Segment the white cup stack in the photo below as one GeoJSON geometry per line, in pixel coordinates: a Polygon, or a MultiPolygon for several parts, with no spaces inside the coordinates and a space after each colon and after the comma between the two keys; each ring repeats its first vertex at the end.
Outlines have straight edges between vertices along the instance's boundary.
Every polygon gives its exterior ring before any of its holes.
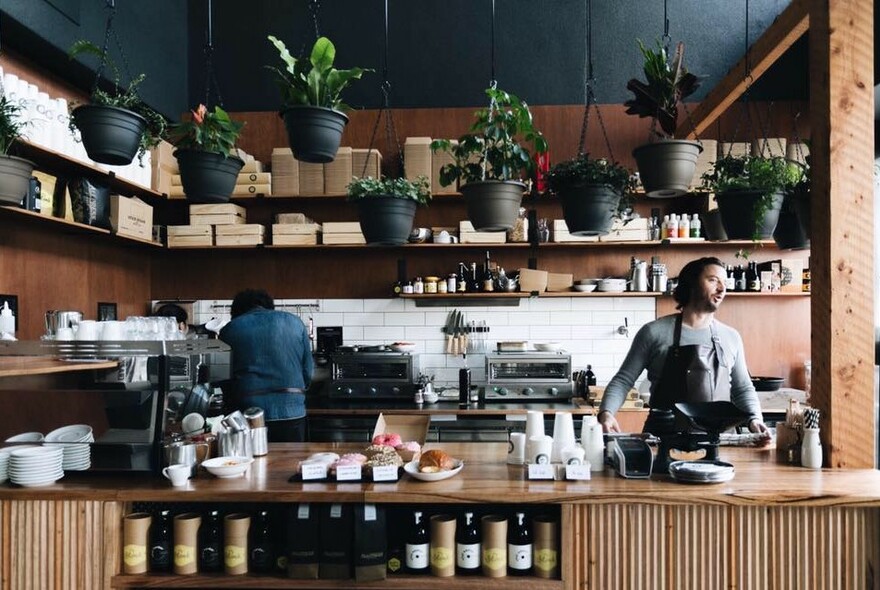
{"type": "Polygon", "coordinates": [[[542,412],[531,410],[527,412],[526,423],[526,439],[528,440],[535,436],[542,436],[545,434],[544,425],[544,418],[542,412]]]}
{"type": "Polygon", "coordinates": [[[555,415],[552,452],[551,457],[551,463],[562,463],[562,453],[563,449],[576,446],[577,444],[573,423],[573,415],[569,412],[557,412],[555,415]]]}

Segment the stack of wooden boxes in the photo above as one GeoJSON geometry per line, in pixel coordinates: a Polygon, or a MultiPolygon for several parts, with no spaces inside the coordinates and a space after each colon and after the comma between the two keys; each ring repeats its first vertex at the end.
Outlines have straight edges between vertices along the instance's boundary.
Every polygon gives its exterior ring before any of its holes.
{"type": "Polygon", "coordinates": [[[503,231],[492,232],[480,231],[476,231],[473,225],[470,221],[464,220],[459,222],[459,237],[460,243],[493,244],[506,243],[507,234],[503,231]]]}
{"type": "Polygon", "coordinates": [[[599,241],[604,242],[635,241],[650,241],[649,219],[645,217],[640,217],[629,221],[625,223],[618,219],[613,220],[611,229],[608,234],[599,236],[599,241]]]}
{"type": "Polygon", "coordinates": [[[346,194],[348,185],[351,182],[353,174],[353,156],[351,147],[340,147],[333,161],[323,165],[324,185],[324,194],[346,194]]]}
{"type": "Polygon", "coordinates": [[[363,177],[370,177],[377,179],[381,179],[381,169],[382,155],[377,149],[357,148],[352,148],[352,176],[360,178],[363,177]],[[369,156],[369,163],[366,162],[369,156]]]}
{"type": "Polygon", "coordinates": [[[167,141],[161,140],[158,145],[151,150],[151,167],[152,177],[151,186],[154,191],[168,195],[171,195],[173,175],[179,174],[177,159],[173,156],[174,146],[167,141]]]}
{"type": "MultiPolygon", "coordinates": [[[[237,154],[245,163],[240,171],[231,195],[235,198],[241,198],[256,197],[262,195],[272,195],[272,185],[271,174],[263,171],[263,164],[242,150],[237,150],[237,154]]],[[[175,158],[174,172],[171,176],[171,183],[168,191],[160,191],[168,194],[169,199],[185,199],[185,194],[175,158]]]]}
{"type": "Polygon", "coordinates": [[[276,196],[296,196],[300,194],[299,170],[299,163],[294,157],[290,148],[273,148],[271,159],[272,173],[272,194],[276,196]]]}
{"type": "Polygon", "coordinates": [[[431,137],[407,137],[404,146],[405,175],[408,180],[412,181],[416,180],[419,176],[423,176],[428,180],[429,186],[433,186],[432,177],[432,156],[430,148],[431,137]]]}
{"type": "Polygon", "coordinates": [[[190,205],[190,224],[182,226],[168,226],[168,247],[227,246],[254,246],[264,243],[265,226],[258,224],[246,224],[246,210],[238,205],[230,203],[222,204],[198,204],[190,205]]]}
{"type": "Polygon", "coordinates": [[[318,244],[318,235],[322,230],[321,225],[316,223],[301,213],[285,213],[276,215],[276,222],[272,227],[272,241],[273,245],[313,245],[318,244]]]}
{"type": "Polygon", "coordinates": [[[599,242],[599,236],[580,236],[570,234],[566,223],[564,219],[554,219],[550,238],[552,242],[560,243],[579,242],[599,242]]]}
{"type": "Polygon", "coordinates": [[[296,160],[289,148],[274,148],[272,155],[272,189],[275,196],[343,195],[347,193],[347,188],[353,177],[361,177],[369,153],[369,163],[366,167],[366,176],[381,178],[381,154],[377,150],[357,149],[343,146],[339,148],[333,162],[322,164],[311,164],[296,160]]]}
{"type": "Polygon", "coordinates": [[[349,222],[325,222],[322,224],[323,232],[323,244],[330,245],[350,245],[367,244],[358,221],[351,221],[349,222]]]}

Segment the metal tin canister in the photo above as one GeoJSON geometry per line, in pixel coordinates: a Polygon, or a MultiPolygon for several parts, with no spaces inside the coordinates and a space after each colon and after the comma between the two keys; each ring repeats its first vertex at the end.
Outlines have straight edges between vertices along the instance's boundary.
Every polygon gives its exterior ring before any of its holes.
{"type": "Polygon", "coordinates": [[[244,415],[250,429],[260,428],[265,426],[264,410],[259,407],[251,407],[244,410],[244,415]]]}

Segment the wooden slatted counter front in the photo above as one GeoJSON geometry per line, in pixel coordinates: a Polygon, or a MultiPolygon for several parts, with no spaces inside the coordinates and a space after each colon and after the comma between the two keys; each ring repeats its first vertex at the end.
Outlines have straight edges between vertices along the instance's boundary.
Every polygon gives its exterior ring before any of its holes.
{"type": "Polygon", "coordinates": [[[258,459],[245,479],[219,480],[205,474],[175,489],[162,478],[145,476],[84,474],[68,475],[52,487],[25,489],[0,484],[0,560],[3,589],[163,587],[281,588],[379,587],[458,588],[522,587],[556,589],[812,588],[817,589],[878,588],[875,577],[880,549],[880,472],[873,470],[811,470],[776,464],[772,450],[722,448],[721,457],[736,464],[736,477],[730,482],[712,485],[684,485],[659,477],[649,480],[624,480],[608,470],[584,482],[528,481],[522,468],[506,465],[506,444],[488,443],[445,444],[443,449],[466,462],[462,473],[448,480],[428,483],[404,477],[396,483],[288,483],[298,461],[317,450],[355,451],[357,444],[272,444],[269,456],[258,459]],[[121,517],[135,501],[170,502],[318,502],[500,505],[545,504],[561,506],[562,580],[480,579],[391,577],[387,582],[363,584],[258,577],[174,576],[120,576],[121,517]]]}

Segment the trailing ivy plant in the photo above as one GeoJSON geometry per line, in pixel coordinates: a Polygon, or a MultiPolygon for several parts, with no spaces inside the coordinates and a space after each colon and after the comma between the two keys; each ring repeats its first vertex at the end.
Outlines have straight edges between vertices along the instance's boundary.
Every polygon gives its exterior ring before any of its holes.
{"type": "MultiPolygon", "coordinates": [[[[117,66],[103,50],[93,43],[85,40],[77,40],[67,52],[71,59],[80,55],[93,56],[108,66],[113,73],[113,90],[108,92],[96,87],[90,98],[92,104],[96,105],[122,108],[133,112],[146,119],[146,127],[141,137],[138,154],[140,160],[149,148],[156,146],[165,135],[167,124],[166,118],[143,102],[137,92],[137,88],[145,80],[145,74],[140,74],[131,79],[127,86],[122,86],[120,72],[117,66]]],[[[69,120],[69,128],[72,134],[77,130],[75,117],[71,116],[69,120]]],[[[71,104],[71,111],[80,105],[71,104]]]]}
{"type": "Polygon", "coordinates": [[[298,59],[292,56],[283,41],[271,35],[267,38],[276,48],[284,65],[284,69],[273,66],[264,66],[275,74],[277,84],[282,94],[282,108],[294,106],[310,106],[330,108],[339,111],[350,110],[349,106],[342,102],[340,94],[353,80],[362,78],[363,73],[373,71],[357,67],[345,70],[333,69],[336,53],[335,45],[327,38],[321,37],[317,39],[312,49],[309,59],[298,59]]]}
{"type": "Polygon", "coordinates": [[[739,190],[744,191],[759,191],[762,197],[755,202],[753,213],[753,219],[756,229],[760,227],[767,212],[772,208],[775,194],[792,189],[803,177],[803,167],[782,157],[733,156],[729,155],[716,159],[712,171],[702,174],[703,187],[716,194],[739,190]]]}
{"type": "Polygon", "coordinates": [[[348,187],[348,201],[359,201],[365,199],[380,197],[390,197],[413,200],[420,205],[426,206],[431,199],[430,186],[426,177],[422,175],[411,181],[405,178],[387,179],[375,179],[371,177],[353,178],[348,187]]]}
{"type": "Polygon", "coordinates": [[[529,147],[536,153],[547,152],[547,142],[539,130],[534,126],[532,115],[526,102],[500,89],[489,88],[485,91],[493,106],[477,111],[469,133],[460,137],[457,144],[445,139],[435,140],[431,143],[432,152],[445,151],[452,154],[454,162],[443,166],[440,171],[440,181],[443,186],[448,186],[459,180],[465,183],[487,180],[517,180],[534,177],[535,161],[529,147]]]}
{"type": "Polygon", "coordinates": [[[5,94],[0,97],[0,155],[6,156],[14,142],[21,137],[24,128],[29,123],[21,121],[20,117],[21,113],[21,109],[20,105],[12,101],[5,94]]]}
{"type": "Polygon", "coordinates": [[[588,154],[582,153],[570,160],[558,163],[550,170],[547,176],[548,187],[554,194],[568,187],[590,184],[601,184],[607,186],[621,197],[619,211],[623,211],[632,205],[632,193],[635,189],[636,184],[629,170],[615,162],[611,162],[603,158],[596,159],[590,158],[588,154]]]}

